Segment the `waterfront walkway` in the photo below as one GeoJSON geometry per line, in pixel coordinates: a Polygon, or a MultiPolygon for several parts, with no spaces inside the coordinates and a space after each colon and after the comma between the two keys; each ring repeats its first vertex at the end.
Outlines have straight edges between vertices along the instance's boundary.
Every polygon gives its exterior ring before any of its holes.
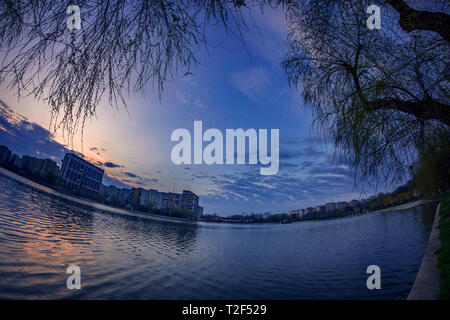
{"type": "Polygon", "coordinates": [[[388,208],[375,211],[372,212],[376,212],[391,211],[398,210],[403,210],[419,206],[429,203],[433,202],[437,202],[434,200],[418,200],[416,201],[415,201],[400,205],[388,208]]]}
{"type": "Polygon", "coordinates": [[[427,248],[415,281],[411,290],[407,298],[409,300],[436,300],[439,298],[440,286],[440,271],[437,260],[436,251],[439,250],[441,244],[439,238],[440,205],[438,205],[429,239],[427,248]]]}

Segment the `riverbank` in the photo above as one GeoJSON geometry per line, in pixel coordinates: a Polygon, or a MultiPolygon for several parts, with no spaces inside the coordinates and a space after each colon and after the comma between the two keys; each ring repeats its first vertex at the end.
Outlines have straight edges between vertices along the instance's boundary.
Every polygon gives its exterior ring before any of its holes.
{"type": "MultiPolygon", "coordinates": [[[[185,223],[197,223],[197,221],[183,218],[157,215],[150,213],[146,213],[125,209],[114,207],[91,200],[63,193],[49,187],[42,185],[8,170],[0,167],[0,173],[7,177],[27,186],[30,187],[39,192],[44,192],[59,199],[76,203],[80,205],[102,211],[106,211],[114,213],[123,214],[130,216],[151,219],[155,220],[185,223]]],[[[367,214],[387,211],[404,210],[419,206],[432,202],[432,200],[418,200],[412,202],[392,207],[369,212],[367,214]]],[[[228,222],[219,222],[223,224],[228,222]]],[[[202,221],[206,222],[212,223],[208,221],[202,221]]],[[[236,225],[236,222],[232,223],[236,225]]]]}
{"type": "Polygon", "coordinates": [[[160,216],[153,214],[140,212],[118,208],[107,205],[87,199],[63,193],[35,182],[31,180],[16,174],[6,169],[0,167],[0,174],[19,183],[31,188],[38,192],[42,192],[55,197],[61,200],[75,203],[83,206],[102,211],[106,211],[114,213],[128,215],[128,216],[164,221],[184,223],[195,223],[195,221],[182,218],[160,216]]]}
{"type": "Polygon", "coordinates": [[[441,246],[440,239],[440,232],[439,228],[440,224],[440,212],[441,204],[439,204],[436,211],[432,228],[428,242],[427,248],[413,286],[406,300],[436,300],[439,298],[441,273],[437,263],[437,259],[436,252],[438,252],[441,246]]]}
{"type": "Polygon", "coordinates": [[[188,299],[335,300],[370,300],[405,299],[414,281],[428,241],[436,206],[430,205],[404,211],[356,216],[333,221],[313,221],[288,225],[274,224],[266,225],[194,224],[161,222],[86,209],[82,206],[59,200],[0,174],[0,234],[2,239],[0,247],[0,299],[81,299],[85,300],[110,299],[158,300],[163,299],[188,299]],[[367,290],[365,269],[372,263],[382,266],[382,290],[367,290]],[[81,268],[82,290],[66,290],[66,267],[74,264],[81,268]]]}
{"type": "Polygon", "coordinates": [[[415,201],[404,204],[391,207],[370,212],[371,213],[382,212],[389,211],[393,211],[409,209],[415,207],[424,205],[429,203],[436,202],[435,200],[418,200],[416,201],[415,201]]]}

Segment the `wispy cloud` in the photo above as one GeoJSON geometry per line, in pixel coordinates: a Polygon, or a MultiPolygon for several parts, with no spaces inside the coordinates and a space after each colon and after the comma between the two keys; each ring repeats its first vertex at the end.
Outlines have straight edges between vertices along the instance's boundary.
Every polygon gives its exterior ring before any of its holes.
{"type": "Polygon", "coordinates": [[[124,172],[125,175],[131,178],[139,178],[136,174],[129,172],[124,172]]]}
{"type": "Polygon", "coordinates": [[[120,168],[125,166],[121,165],[108,161],[109,162],[104,162],[103,165],[104,166],[108,168],[120,168]]]}
{"type": "Polygon", "coordinates": [[[252,66],[252,67],[242,70],[236,72],[232,74],[231,79],[232,85],[242,93],[250,98],[256,102],[258,102],[258,98],[260,97],[262,91],[269,85],[270,81],[270,74],[268,70],[264,67],[260,66],[252,66]]]}
{"type": "Polygon", "coordinates": [[[47,157],[56,160],[61,160],[68,149],[59,143],[53,140],[49,131],[38,124],[30,121],[25,117],[13,111],[7,104],[0,100],[0,143],[10,147],[16,153],[20,155],[31,155],[43,158],[47,157]]]}

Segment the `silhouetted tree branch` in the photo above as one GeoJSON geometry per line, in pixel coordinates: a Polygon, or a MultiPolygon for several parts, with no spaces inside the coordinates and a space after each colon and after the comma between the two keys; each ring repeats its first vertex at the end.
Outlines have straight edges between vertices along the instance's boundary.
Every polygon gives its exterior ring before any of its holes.
{"type": "Polygon", "coordinates": [[[0,80],[19,95],[30,94],[47,102],[51,107],[54,130],[61,128],[72,135],[85,120],[95,114],[97,105],[105,96],[113,106],[126,105],[126,96],[143,90],[149,82],[161,93],[165,83],[190,72],[198,62],[197,50],[212,45],[207,36],[207,26],[220,25],[229,33],[241,37],[248,28],[247,19],[254,8],[262,9],[268,5],[281,7],[285,12],[289,30],[287,54],[283,66],[291,84],[300,89],[305,100],[313,109],[318,125],[333,135],[337,154],[348,160],[349,165],[364,177],[377,179],[388,183],[392,180],[401,180],[408,174],[424,141],[437,130],[448,130],[450,70],[449,16],[450,4],[448,0],[408,1],[382,0],[164,0],[79,0],[75,1],[31,0],[0,0],[0,46],[3,53],[0,80]],[[382,29],[370,31],[366,25],[366,8],[374,3],[382,7],[382,29]],[[68,4],[76,4],[82,8],[82,29],[70,31],[66,26],[68,4]]]}
{"type": "Polygon", "coordinates": [[[54,130],[63,129],[71,136],[85,120],[95,114],[97,104],[106,96],[113,106],[126,105],[126,95],[142,91],[150,81],[161,94],[165,83],[185,74],[190,74],[192,67],[198,63],[197,50],[214,44],[207,36],[207,26],[221,24],[226,31],[239,37],[248,26],[244,14],[251,15],[250,8],[261,8],[260,1],[212,0],[181,0],[177,1],[165,0],[79,0],[75,1],[33,0],[0,0],[0,46],[4,53],[0,74],[0,80],[19,95],[30,94],[47,102],[51,106],[54,130]],[[80,30],[69,30],[66,23],[69,16],[66,12],[67,7],[74,4],[81,8],[82,26],[80,30]]]}
{"type": "Polygon", "coordinates": [[[436,32],[444,39],[448,42],[450,42],[450,15],[442,12],[435,12],[416,10],[407,5],[404,0],[386,0],[400,15],[399,24],[404,31],[409,32],[416,30],[427,30],[436,32]]]}
{"type": "MultiPolygon", "coordinates": [[[[290,83],[301,90],[303,96],[314,112],[316,124],[334,138],[337,158],[354,169],[356,179],[389,185],[401,182],[411,174],[411,170],[424,143],[439,130],[447,130],[450,125],[450,102],[449,87],[450,43],[442,35],[442,30],[430,27],[423,31],[418,26],[408,34],[398,22],[398,10],[406,9],[391,1],[377,2],[382,8],[382,29],[370,31],[366,26],[366,16],[360,14],[374,1],[334,1],[306,0],[288,5],[287,16],[289,27],[289,46],[283,66],[289,77],[290,83]]],[[[450,10],[448,3],[435,0],[427,2],[429,8],[450,10]]]]}

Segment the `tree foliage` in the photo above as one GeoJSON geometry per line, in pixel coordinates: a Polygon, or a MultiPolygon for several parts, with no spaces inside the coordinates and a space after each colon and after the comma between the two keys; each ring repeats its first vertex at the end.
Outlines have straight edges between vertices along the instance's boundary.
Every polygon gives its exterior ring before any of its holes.
{"type": "Polygon", "coordinates": [[[414,181],[417,188],[421,194],[430,197],[446,194],[450,189],[450,132],[447,130],[442,130],[434,133],[426,142],[420,152],[418,160],[415,166],[414,175],[414,181]]]}
{"type": "MultiPolygon", "coordinates": [[[[414,29],[411,18],[408,31],[402,25],[402,16],[395,5],[404,1],[375,1],[383,9],[381,30],[369,30],[366,25],[367,15],[360,14],[374,1],[327,1],[309,0],[291,4],[287,12],[289,27],[289,47],[283,65],[292,85],[300,89],[306,101],[314,110],[317,124],[332,135],[336,148],[338,159],[347,162],[355,171],[355,176],[362,177],[365,182],[373,178],[378,183],[392,184],[401,182],[410,175],[415,160],[425,141],[437,130],[448,129],[450,122],[449,96],[450,46],[444,30],[424,30],[423,25],[414,29]]],[[[427,1],[434,10],[450,10],[448,2],[427,1]]]]}
{"type": "Polygon", "coordinates": [[[428,138],[440,130],[447,130],[450,123],[449,99],[450,47],[450,2],[445,0],[375,0],[149,0],[79,0],[75,1],[31,0],[0,0],[0,46],[4,53],[0,76],[0,82],[17,91],[18,95],[29,94],[46,101],[51,108],[54,130],[67,130],[69,138],[95,113],[97,104],[105,97],[115,106],[126,105],[126,95],[141,91],[151,82],[160,93],[165,83],[190,72],[197,63],[198,49],[211,45],[207,30],[208,26],[218,25],[239,36],[245,32],[252,10],[270,5],[280,7],[285,12],[289,28],[287,53],[283,66],[292,85],[298,88],[316,115],[316,124],[333,136],[337,156],[355,169],[355,175],[366,181],[375,177],[377,182],[391,183],[401,181],[412,172],[414,162],[428,138]],[[82,8],[82,29],[70,31],[66,25],[66,7],[75,4],[82,8]],[[368,30],[366,8],[374,3],[382,8],[382,29],[368,30]]]}
{"type": "Polygon", "coordinates": [[[16,90],[18,95],[29,94],[46,101],[51,106],[54,130],[61,128],[72,135],[86,119],[95,115],[97,105],[104,96],[114,106],[126,105],[126,95],[142,91],[150,81],[161,93],[165,83],[181,75],[190,73],[192,67],[198,63],[196,54],[199,48],[213,44],[207,37],[206,26],[220,24],[230,33],[241,33],[247,26],[243,11],[258,5],[251,1],[244,2],[233,0],[150,0],[80,0],[76,1],[32,0],[1,0],[0,5],[0,46],[5,53],[0,73],[0,82],[7,83],[10,89],[16,90]],[[82,10],[81,30],[71,30],[67,28],[68,15],[65,11],[69,5],[78,5],[82,10]]]}

